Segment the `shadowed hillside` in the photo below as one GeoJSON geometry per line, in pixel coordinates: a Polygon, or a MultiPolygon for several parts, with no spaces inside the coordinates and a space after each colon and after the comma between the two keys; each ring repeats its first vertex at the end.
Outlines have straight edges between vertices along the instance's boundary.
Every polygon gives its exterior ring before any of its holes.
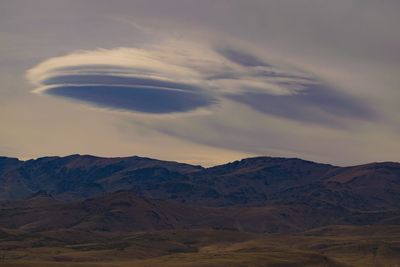
{"type": "Polygon", "coordinates": [[[21,161],[9,158],[0,158],[0,200],[21,200],[39,191],[47,192],[56,199],[64,201],[71,201],[83,199],[121,190],[128,190],[147,198],[164,199],[205,206],[263,205],[267,203],[284,203],[299,202],[308,203],[317,202],[360,210],[385,210],[398,209],[400,205],[400,163],[375,163],[351,167],[339,167],[296,159],[262,157],[246,159],[206,169],[198,166],[137,157],[119,158],[100,158],[92,156],[73,155],[65,157],[48,157],[35,160],[21,161]]]}

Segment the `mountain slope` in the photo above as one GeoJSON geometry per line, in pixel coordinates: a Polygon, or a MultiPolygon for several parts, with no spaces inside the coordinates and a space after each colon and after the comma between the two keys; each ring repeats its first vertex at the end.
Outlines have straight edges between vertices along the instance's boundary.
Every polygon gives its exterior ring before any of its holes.
{"type": "Polygon", "coordinates": [[[177,229],[226,229],[240,231],[262,233],[286,233],[299,232],[317,227],[341,224],[355,225],[386,224],[392,220],[400,217],[400,210],[388,211],[360,212],[322,202],[306,203],[268,204],[261,206],[251,206],[209,207],[188,205],[168,200],[155,200],[143,198],[128,191],[120,191],[76,202],[62,202],[54,200],[51,195],[39,193],[26,200],[10,202],[0,202],[0,228],[13,229],[27,231],[31,233],[66,229],[84,231],[124,232],[129,231],[147,231],[177,229]]]}
{"type": "Polygon", "coordinates": [[[6,160],[4,157],[1,162],[8,162],[7,166],[0,170],[0,199],[6,200],[7,199],[13,200],[25,198],[38,191],[45,191],[50,193],[57,198],[67,200],[81,199],[107,192],[116,191],[122,189],[133,188],[131,180],[138,179],[142,180],[142,177],[149,177],[163,179],[167,176],[174,176],[183,177],[187,174],[195,171],[202,170],[202,167],[180,163],[156,160],[147,158],[136,157],[116,158],[103,158],[86,155],[82,156],[78,155],[73,155],[65,157],[46,157],[33,160],[15,162],[10,159],[6,160]],[[13,164],[9,163],[11,160],[13,164]]]}

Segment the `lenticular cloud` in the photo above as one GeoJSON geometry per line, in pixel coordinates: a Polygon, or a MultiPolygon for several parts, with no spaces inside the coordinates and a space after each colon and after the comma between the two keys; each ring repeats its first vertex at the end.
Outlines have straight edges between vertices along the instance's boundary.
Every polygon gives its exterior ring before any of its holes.
{"type": "Polygon", "coordinates": [[[65,56],[50,59],[40,64],[28,72],[28,79],[38,87],[33,92],[68,98],[88,103],[96,106],[110,109],[149,113],[165,113],[186,112],[211,106],[218,100],[190,78],[194,75],[189,70],[163,61],[154,53],[138,49],[121,48],[110,50],[82,51],[65,56]]]}
{"type": "Polygon", "coordinates": [[[131,48],[100,49],[92,51],[79,51],[63,56],[48,59],[28,71],[27,78],[36,87],[33,92],[60,97],[82,102],[102,108],[152,114],[187,113],[194,114],[195,110],[205,109],[212,110],[219,101],[232,101],[241,105],[247,105],[257,112],[289,119],[328,125],[340,121],[340,116],[362,119],[368,119],[373,116],[372,112],[359,101],[328,85],[307,72],[270,62],[247,51],[226,46],[214,47],[182,42],[170,42],[144,49],[131,48]]]}
{"type": "Polygon", "coordinates": [[[241,51],[237,51],[230,48],[223,49],[180,42],[173,42],[144,49],[130,48],[102,49],[91,51],[78,51],[65,56],[48,59],[28,71],[27,76],[31,83],[36,86],[34,93],[46,94],[83,102],[103,108],[149,113],[165,113],[188,112],[200,109],[210,109],[223,98],[225,94],[240,94],[247,91],[257,91],[270,94],[293,94],[293,88],[282,86],[278,82],[296,79],[307,79],[307,76],[294,76],[265,63],[260,59],[241,51]]]}

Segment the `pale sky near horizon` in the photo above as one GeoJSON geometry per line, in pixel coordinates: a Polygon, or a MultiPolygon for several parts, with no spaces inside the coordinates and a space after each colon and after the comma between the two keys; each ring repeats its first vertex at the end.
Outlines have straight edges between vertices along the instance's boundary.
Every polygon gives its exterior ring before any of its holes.
{"type": "Polygon", "coordinates": [[[400,161],[400,1],[336,0],[223,1],[129,0],[0,0],[0,155],[25,159],[51,155],[88,154],[103,156],[123,156],[136,155],[210,166],[246,157],[259,155],[293,157],[340,165],[349,165],[377,161],[400,161]]]}

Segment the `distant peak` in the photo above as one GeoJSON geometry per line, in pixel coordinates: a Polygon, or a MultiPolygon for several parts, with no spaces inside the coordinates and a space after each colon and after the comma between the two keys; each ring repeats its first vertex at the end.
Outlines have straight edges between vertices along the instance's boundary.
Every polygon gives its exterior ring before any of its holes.
{"type": "Polygon", "coordinates": [[[295,162],[311,164],[325,165],[329,165],[331,164],[326,164],[298,158],[275,157],[269,156],[255,156],[257,157],[252,157],[246,158],[228,163],[226,164],[239,164],[264,163],[278,163],[295,162]]]}
{"type": "Polygon", "coordinates": [[[12,157],[0,156],[0,162],[4,161],[13,162],[18,162],[21,161],[17,158],[12,157]]]}

